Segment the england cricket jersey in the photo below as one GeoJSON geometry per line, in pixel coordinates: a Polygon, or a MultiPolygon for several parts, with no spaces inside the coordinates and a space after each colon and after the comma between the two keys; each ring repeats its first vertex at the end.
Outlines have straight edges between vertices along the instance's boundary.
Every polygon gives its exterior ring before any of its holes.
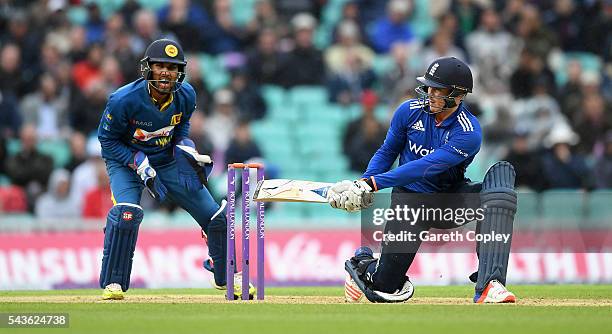
{"type": "Polygon", "coordinates": [[[475,116],[471,114],[465,105],[461,103],[455,112],[439,124],[435,121],[435,116],[424,111],[430,107],[415,98],[404,102],[396,110],[392,119],[385,141],[372,158],[364,175],[365,179],[373,176],[378,190],[390,187],[402,187],[411,191],[427,193],[442,192],[465,180],[465,172],[467,167],[473,160],[480,148],[482,138],[480,125],[475,116]],[[399,164],[397,168],[391,168],[399,154],[399,164]]]}

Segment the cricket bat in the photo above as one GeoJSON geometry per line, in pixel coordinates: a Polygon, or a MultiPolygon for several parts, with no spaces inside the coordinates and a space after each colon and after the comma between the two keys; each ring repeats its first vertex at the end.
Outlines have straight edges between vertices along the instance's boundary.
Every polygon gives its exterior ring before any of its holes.
{"type": "Polygon", "coordinates": [[[260,202],[302,202],[327,203],[327,194],[328,190],[334,183],[315,182],[299,180],[277,179],[259,181],[252,200],[260,202]]]}

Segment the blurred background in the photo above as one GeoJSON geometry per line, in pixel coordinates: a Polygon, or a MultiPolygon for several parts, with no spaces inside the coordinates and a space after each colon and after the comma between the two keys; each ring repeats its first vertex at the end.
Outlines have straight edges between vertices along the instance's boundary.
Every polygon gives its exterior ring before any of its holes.
{"type": "MultiPolygon", "coordinates": [[[[609,235],[612,230],[612,33],[612,2],[608,0],[151,0],[0,0],[0,251],[0,289],[96,286],[105,217],[112,204],[106,171],[95,132],[109,94],[126,83],[139,78],[138,63],[149,43],[158,38],[178,39],[187,55],[187,80],[197,91],[197,110],[191,118],[191,136],[201,152],[211,155],[216,164],[209,189],[219,201],[226,195],[225,162],[265,162],[268,178],[288,178],[328,182],[358,178],[383,140],[395,107],[405,99],[414,97],[415,79],[437,57],[453,56],[468,62],[475,76],[475,89],[465,102],[482,123],[484,144],[466,175],[479,181],[492,163],[504,158],[515,165],[520,193],[518,228],[593,230],[609,235]]],[[[351,215],[316,204],[283,203],[267,207],[266,277],[272,285],[335,284],[342,279],[343,262],[359,243],[359,215],[351,215]]],[[[193,218],[172,203],[159,204],[143,193],[145,212],[133,274],[137,286],[209,286],[200,262],[207,254],[193,218]]],[[[519,282],[612,282],[612,256],[599,252],[577,255],[571,249],[559,254],[516,254],[512,277],[519,282]]],[[[464,283],[474,264],[474,255],[468,252],[431,260],[426,253],[414,266],[413,281],[431,284],[464,283]]]]}

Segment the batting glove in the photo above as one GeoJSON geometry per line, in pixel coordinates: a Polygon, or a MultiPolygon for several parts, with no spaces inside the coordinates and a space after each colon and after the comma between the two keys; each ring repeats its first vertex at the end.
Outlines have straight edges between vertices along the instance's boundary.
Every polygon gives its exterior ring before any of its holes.
{"type": "Polygon", "coordinates": [[[352,185],[352,181],[345,180],[336,183],[329,188],[327,195],[327,200],[331,207],[338,209],[346,209],[345,204],[348,199],[348,192],[352,185]]]}

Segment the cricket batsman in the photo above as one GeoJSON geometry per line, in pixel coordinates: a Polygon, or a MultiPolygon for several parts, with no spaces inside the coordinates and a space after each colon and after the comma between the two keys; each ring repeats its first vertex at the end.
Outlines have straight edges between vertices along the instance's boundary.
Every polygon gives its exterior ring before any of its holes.
{"type": "MultiPolygon", "coordinates": [[[[373,192],[392,186],[391,208],[402,206],[418,207],[421,203],[408,203],[405,194],[424,193],[458,193],[478,193],[476,201],[486,209],[483,220],[477,222],[476,233],[486,234],[491,232],[512,235],[517,196],[514,189],[515,173],[512,165],[506,161],[499,162],[490,167],[481,183],[473,183],[464,176],[466,169],[480,149],[482,138],[479,122],[462,101],[473,88],[472,72],[465,63],[453,57],[444,57],[431,62],[423,76],[417,78],[421,85],[415,89],[420,98],[405,101],[396,109],[384,142],[372,158],[361,180],[337,182],[328,191],[328,201],[332,207],[356,212],[373,204],[373,192]],[[399,154],[399,165],[396,169],[391,168],[399,154]]],[[[422,241],[418,238],[407,241],[410,252],[398,252],[389,247],[389,243],[383,241],[379,259],[374,258],[371,248],[361,247],[355,252],[355,256],[345,262],[347,277],[345,285],[345,296],[348,302],[359,301],[364,295],[371,302],[404,302],[413,296],[414,287],[406,275],[422,241]]],[[[514,303],[517,297],[505,288],[510,242],[477,242],[476,249],[479,259],[478,271],[469,277],[475,284],[474,303],[514,303]]],[[[446,226],[438,226],[439,222],[419,222],[415,224],[402,224],[401,228],[416,235],[431,228],[453,228],[458,226],[453,222],[446,226]]],[[[386,222],[385,231],[398,229],[399,221],[391,219],[386,222]]]]}
{"type": "MultiPolygon", "coordinates": [[[[98,136],[109,176],[114,206],[108,213],[105,231],[103,255],[100,277],[100,285],[103,290],[103,299],[122,299],[130,284],[130,276],[139,227],[144,213],[140,204],[143,187],[158,201],[171,200],[187,211],[200,226],[209,248],[209,254],[214,264],[214,288],[226,289],[226,216],[224,212],[225,201],[218,205],[205,186],[213,164],[209,156],[200,154],[196,151],[194,142],[188,138],[191,116],[195,109],[196,94],[192,86],[184,81],[186,63],[182,48],[177,42],[160,38],[149,45],[140,64],[141,78],[122,87],[110,95],[98,129],[98,136]]],[[[235,275],[235,296],[241,296],[240,275],[235,275]]],[[[250,294],[256,292],[251,284],[250,294]]]]}

